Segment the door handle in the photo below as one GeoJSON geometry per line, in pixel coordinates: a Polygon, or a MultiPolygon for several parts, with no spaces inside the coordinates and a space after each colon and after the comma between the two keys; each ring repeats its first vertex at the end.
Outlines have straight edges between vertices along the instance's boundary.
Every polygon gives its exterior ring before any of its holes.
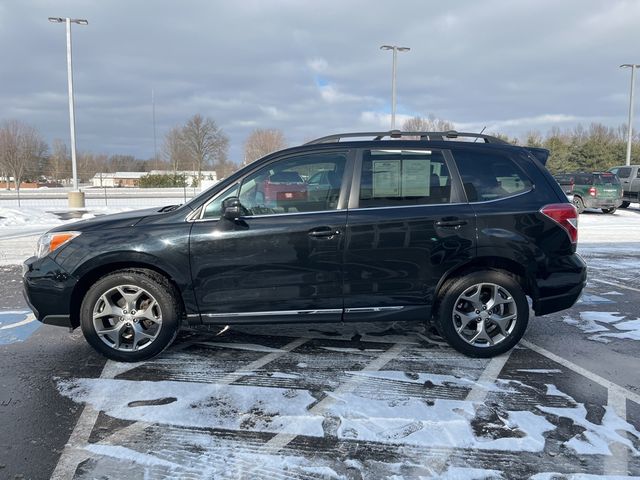
{"type": "Polygon", "coordinates": [[[335,235],[339,235],[342,233],[337,229],[329,227],[317,227],[317,228],[310,230],[308,233],[309,236],[315,238],[323,238],[332,239],[335,235]]]}
{"type": "Polygon", "coordinates": [[[452,219],[450,220],[443,220],[437,221],[436,220],[435,225],[439,227],[451,227],[456,228],[467,224],[467,221],[459,219],[452,219]]]}

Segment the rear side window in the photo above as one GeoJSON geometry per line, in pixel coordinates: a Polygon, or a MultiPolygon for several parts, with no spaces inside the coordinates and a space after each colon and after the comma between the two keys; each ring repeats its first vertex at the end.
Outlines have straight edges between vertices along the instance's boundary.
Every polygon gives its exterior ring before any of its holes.
{"type": "Polygon", "coordinates": [[[612,174],[599,174],[595,175],[596,179],[597,184],[612,185],[619,185],[620,183],[618,179],[615,175],[611,173],[612,174]]]}
{"type": "Polygon", "coordinates": [[[495,200],[512,196],[531,190],[532,183],[510,157],[496,152],[484,151],[461,150],[453,153],[461,175],[465,191],[470,202],[475,202],[495,200]]]}
{"type": "Polygon", "coordinates": [[[451,178],[442,153],[435,150],[386,150],[367,150],[363,152],[361,182],[359,196],[359,204],[360,208],[416,205],[442,204],[450,202],[451,194],[451,178]]]}
{"type": "Polygon", "coordinates": [[[612,172],[616,174],[620,178],[627,178],[630,176],[631,172],[631,168],[626,167],[622,167],[622,168],[612,170],[612,172]]]}

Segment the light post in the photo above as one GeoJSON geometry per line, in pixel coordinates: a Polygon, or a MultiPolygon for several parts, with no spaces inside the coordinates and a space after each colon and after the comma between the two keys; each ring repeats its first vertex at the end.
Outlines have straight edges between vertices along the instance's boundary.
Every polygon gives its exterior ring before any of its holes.
{"type": "Polygon", "coordinates": [[[631,79],[630,96],[628,118],[627,144],[626,155],[626,165],[631,165],[631,156],[632,134],[633,108],[634,91],[635,71],[636,68],[640,67],[640,65],[636,64],[622,64],[619,68],[631,68],[631,79]]]}
{"type": "Polygon", "coordinates": [[[396,103],[396,81],[397,59],[397,51],[404,52],[411,50],[409,47],[400,47],[393,45],[383,45],[379,48],[382,50],[393,50],[392,80],[392,106],[391,127],[392,131],[395,127],[396,103]]]}
{"type": "Polygon", "coordinates": [[[66,23],[66,29],[67,61],[68,85],[69,107],[70,130],[73,185],[73,191],[69,195],[69,207],[84,207],[84,194],[79,191],[77,168],[76,149],[75,126],[75,115],[73,85],[72,57],[71,36],[71,23],[75,23],[81,25],[88,25],[87,19],[73,19],[66,17],[49,17],[48,20],[54,23],[66,23]]]}

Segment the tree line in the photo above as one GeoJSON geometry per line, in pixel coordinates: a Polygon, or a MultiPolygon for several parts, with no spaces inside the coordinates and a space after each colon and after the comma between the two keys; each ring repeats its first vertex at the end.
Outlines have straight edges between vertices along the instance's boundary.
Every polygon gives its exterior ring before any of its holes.
{"type": "MultiPolygon", "coordinates": [[[[98,172],[166,170],[172,172],[174,180],[180,171],[194,171],[215,170],[219,179],[232,173],[241,165],[246,165],[270,153],[288,147],[283,131],[276,129],[254,129],[244,141],[244,155],[241,162],[233,162],[228,159],[229,138],[213,119],[196,114],[183,123],[170,129],[164,137],[161,154],[157,158],[140,159],[130,155],[111,155],[82,152],[77,153],[78,174],[81,182],[87,182],[98,172]]],[[[593,123],[587,127],[580,125],[570,129],[551,128],[546,134],[536,131],[529,132],[522,138],[511,138],[498,132],[492,134],[514,144],[547,148],[551,153],[547,166],[553,173],[573,171],[590,171],[605,170],[625,162],[626,142],[626,126],[614,128],[597,123],[593,123]]],[[[0,180],[12,178],[15,189],[24,181],[52,183],[65,182],[71,177],[71,162],[69,149],[64,141],[56,138],[49,147],[35,127],[16,120],[8,120],[0,125],[0,180]]],[[[401,128],[405,131],[443,131],[455,129],[454,124],[431,115],[427,117],[417,116],[406,120],[401,128]]],[[[632,143],[632,162],[640,156],[640,136],[635,134],[632,143]]],[[[161,183],[169,180],[159,179],[161,183]]]]}

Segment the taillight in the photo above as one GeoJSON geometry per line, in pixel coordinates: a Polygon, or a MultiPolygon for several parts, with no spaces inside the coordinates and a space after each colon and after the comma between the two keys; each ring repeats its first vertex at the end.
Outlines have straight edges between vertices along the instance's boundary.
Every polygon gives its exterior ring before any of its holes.
{"type": "Polygon", "coordinates": [[[539,211],[562,227],[568,234],[572,244],[577,244],[578,236],[578,214],[576,209],[572,204],[566,203],[561,203],[557,204],[551,204],[545,206],[539,211]]]}
{"type": "Polygon", "coordinates": [[[591,187],[589,190],[589,195],[596,197],[597,195],[597,189],[595,187],[591,187]]]}

